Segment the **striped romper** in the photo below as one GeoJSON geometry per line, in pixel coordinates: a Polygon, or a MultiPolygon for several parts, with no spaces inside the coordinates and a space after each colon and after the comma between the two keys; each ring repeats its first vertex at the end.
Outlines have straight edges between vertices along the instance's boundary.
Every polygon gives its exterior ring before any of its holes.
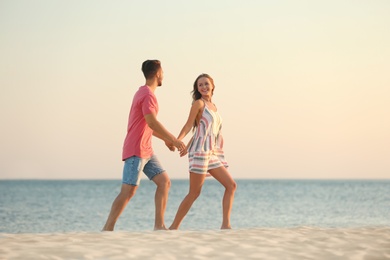
{"type": "Polygon", "coordinates": [[[202,116],[193,136],[188,149],[189,165],[189,171],[198,174],[206,174],[209,170],[224,166],[225,167],[229,167],[224,157],[223,146],[223,138],[221,133],[222,123],[222,119],[218,112],[210,109],[205,105],[202,116]]]}

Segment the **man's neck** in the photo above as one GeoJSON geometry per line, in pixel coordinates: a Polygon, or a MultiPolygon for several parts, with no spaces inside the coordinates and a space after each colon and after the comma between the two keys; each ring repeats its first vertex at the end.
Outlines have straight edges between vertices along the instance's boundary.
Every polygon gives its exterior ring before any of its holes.
{"type": "Polygon", "coordinates": [[[146,80],[145,86],[146,85],[150,88],[153,93],[157,87],[157,82],[154,80],[146,80]]]}

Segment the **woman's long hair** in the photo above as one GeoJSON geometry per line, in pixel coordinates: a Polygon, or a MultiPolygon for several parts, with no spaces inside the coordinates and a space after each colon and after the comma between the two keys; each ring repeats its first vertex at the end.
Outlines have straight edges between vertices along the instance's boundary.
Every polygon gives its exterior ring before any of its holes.
{"type": "MultiPolygon", "coordinates": [[[[204,73],[202,74],[200,74],[196,79],[193,85],[193,89],[191,93],[192,93],[193,102],[194,102],[199,99],[201,99],[202,95],[201,94],[198,90],[198,80],[203,77],[205,77],[209,79],[212,85],[212,96],[215,88],[215,87],[213,78],[209,75],[204,73]]],[[[197,120],[195,120],[193,128],[193,132],[194,131],[198,124],[197,120]]]]}

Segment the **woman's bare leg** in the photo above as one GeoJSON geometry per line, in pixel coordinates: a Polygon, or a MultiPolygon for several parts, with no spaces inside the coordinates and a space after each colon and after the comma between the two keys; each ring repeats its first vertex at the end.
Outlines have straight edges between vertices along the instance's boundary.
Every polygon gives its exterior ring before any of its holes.
{"type": "Polygon", "coordinates": [[[190,173],[190,183],[189,192],[183,200],[179,207],[174,220],[172,224],[169,228],[169,229],[174,230],[178,229],[182,221],[190,209],[193,203],[198,197],[199,196],[205,179],[205,175],[203,174],[190,173]]]}
{"type": "Polygon", "coordinates": [[[225,191],[222,202],[223,210],[223,219],[221,227],[221,229],[231,229],[230,218],[231,211],[233,203],[235,191],[237,187],[237,185],[225,167],[218,167],[220,168],[213,169],[208,172],[225,187],[225,191]]]}

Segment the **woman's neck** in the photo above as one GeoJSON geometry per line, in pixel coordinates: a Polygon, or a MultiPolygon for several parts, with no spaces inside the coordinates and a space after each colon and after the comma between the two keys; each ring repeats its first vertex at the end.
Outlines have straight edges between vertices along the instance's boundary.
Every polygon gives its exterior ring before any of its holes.
{"type": "Polygon", "coordinates": [[[207,102],[211,103],[212,101],[211,102],[211,97],[207,96],[203,96],[200,98],[207,102]]]}

